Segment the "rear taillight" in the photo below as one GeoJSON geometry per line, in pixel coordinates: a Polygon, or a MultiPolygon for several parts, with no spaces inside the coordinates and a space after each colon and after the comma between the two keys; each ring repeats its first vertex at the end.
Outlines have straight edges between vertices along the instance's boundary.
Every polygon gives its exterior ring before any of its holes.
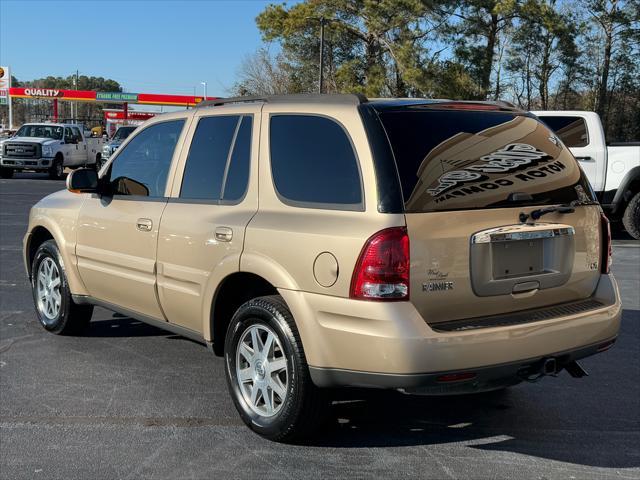
{"type": "Polygon", "coordinates": [[[368,239],[363,248],[353,273],[350,292],[350,297],[354,299],[388,301],[409,300],[409,239],[406,227],[393,227],[378,232],[368,239]]]}
{"type": "Polygon", "coordinates": [[[610,273],[610,269],[612,262],[612,249],[611,232],[610,223],[608,219],[604,213],[601,213],[601,273],[606,274],[610,273]]]}

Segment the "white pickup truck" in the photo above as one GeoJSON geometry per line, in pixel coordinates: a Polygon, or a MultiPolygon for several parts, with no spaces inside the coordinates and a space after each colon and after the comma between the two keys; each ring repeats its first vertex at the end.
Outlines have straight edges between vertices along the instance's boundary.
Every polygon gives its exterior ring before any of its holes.
{"type": "Polygon", "coordinates": [[[0,142],[0,178],[11,178],[16,170],[44,171],[49,173],[50,178],[55,179],[62,178],[65,167],[75,168],[80,166],[100,164],[100,160],[104,141],[102,138],[91,138],[90,133],[85,133],[82,125],[51,123],[29,123],[22,126],[13,137],[0,142]]]}
{"type": "Polygon", "coordinates": [[[579,162],[609,218],[614,221],[621,221],[629,234],[636,239],[640,239],[640,142],[607,144],[599,116],[595,112],[581,111],[537,111],[532,112],[544,121],[559,137],[570,150],[579,162]]]}

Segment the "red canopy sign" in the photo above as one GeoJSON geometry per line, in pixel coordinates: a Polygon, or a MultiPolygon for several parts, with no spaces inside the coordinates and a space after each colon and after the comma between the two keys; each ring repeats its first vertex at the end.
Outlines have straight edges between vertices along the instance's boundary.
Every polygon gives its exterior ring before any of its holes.
{"type": "MultiPolygon", "coordinates": [[[[26,87],[28,88],[9,88],[9,95],[14,98],[51,99],[56,99],[67,101],[97,101],[97,96],[95,91],[68,90],[60,89],[38,88],[26,87]]],[[[141,93],[137,95],[137,101],[127,101],[126,103],[134,103],[160,105],[187,106],[194,106],[203,101],[203,97],[199,96],[178,95],[148,94],[141,93]]],[[[125,103],[124,101],[113,100],[108,103],[125,103]]],[[[208,97],[210,101],[218,97],[208,97]]]]}

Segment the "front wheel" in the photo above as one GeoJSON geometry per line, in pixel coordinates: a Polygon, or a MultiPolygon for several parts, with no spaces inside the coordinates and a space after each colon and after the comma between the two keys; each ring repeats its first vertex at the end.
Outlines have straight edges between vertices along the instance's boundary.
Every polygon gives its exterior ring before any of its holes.
{"type": "Polygon", "coordinates": [[[325,394],[312,383],[299,335],[293,317],[280,296],[267,296],[250,300],[239,308],[231,321],[225,340],[225,362],[227,383],[235,405],[246,425],[261,436],[272,440],[286,442],[306,436],[320,425],[328,404],[325,394]]]}
{"type": "Polygon", "coordinates": [[[32,264],[31,275],[32,291],[38,319],[45,329],[56,334],[68,334],[77,333],[86,327],[89,322],[93,312],[93,305],[79,305],[73,302],[62,260],[56,242],[52,239],[41,244],[37,250],[32,264]]]}
{"type": "Polygon", "coordinates": [[[626,230],[633,238],[640,240],[640,192],[634,195],[626,207],[622,220],[626,230]]]}
{"type": "Polygon", "coordinates": [[[56,180],[62,179],[64,171],[63,160],[59,158],[55,158],[49,170],[49,178],[56,180]]]}

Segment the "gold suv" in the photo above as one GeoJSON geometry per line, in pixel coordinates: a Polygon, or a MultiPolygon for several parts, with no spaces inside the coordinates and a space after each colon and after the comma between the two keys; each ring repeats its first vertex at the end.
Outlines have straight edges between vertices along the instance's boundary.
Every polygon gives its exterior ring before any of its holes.
{"type": "Polygon", "coordinates": [[[329,388],[354,386],[393,389],[425,395],[476,392],[497,389],[567,370],[575,378],[586,374],[576,360],[606,350],[614,343],[619,327],[621,307],[616,284],[609,270],[611,255],[609,224],[574,157],[551,130],[531,114],[501,103],[424,100],[374,100],[352,95],[310,96],[229,99],[205,103],[197,109],[158,116],[137,129],[98,172],[80,168],[67,177],[67,189],[46,197],[32,208],[23,250],[39,321],[52,333],[76,332],[87,325],[96,304],[206,344],[225,359],[227,384],[240,415],[250,428],[269,439],[287,441],[309,432],[325,411],[329,388]]]}

